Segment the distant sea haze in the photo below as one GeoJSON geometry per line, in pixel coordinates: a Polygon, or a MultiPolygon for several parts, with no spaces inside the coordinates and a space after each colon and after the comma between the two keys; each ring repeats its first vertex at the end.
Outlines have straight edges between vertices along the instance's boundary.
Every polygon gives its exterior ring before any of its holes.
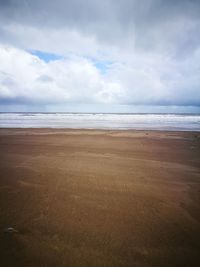
{"type": "Polygon", "coordinates": [[[138,113],[130,114],[86,113],[0,113],[0,128],[58,128],[81,129],[122,129],[126,130],[130,129],[143,130],[157,130],[190,131],[200,131],[200,114],[144,114],[138,113]]]}

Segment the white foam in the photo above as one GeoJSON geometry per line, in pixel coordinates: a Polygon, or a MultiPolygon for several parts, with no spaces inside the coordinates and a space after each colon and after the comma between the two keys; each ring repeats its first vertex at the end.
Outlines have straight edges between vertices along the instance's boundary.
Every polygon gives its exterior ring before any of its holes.
{"type": "Polygon", "coordinates": [[[83,113],[0,113],[0,127],[3,128],[72,128],[109,129],[141,129],[170,130],[181,130],[192,131],[190,130],[200,131],[200,114],[99,114],[89,113],[91,114],[83,113]]]}

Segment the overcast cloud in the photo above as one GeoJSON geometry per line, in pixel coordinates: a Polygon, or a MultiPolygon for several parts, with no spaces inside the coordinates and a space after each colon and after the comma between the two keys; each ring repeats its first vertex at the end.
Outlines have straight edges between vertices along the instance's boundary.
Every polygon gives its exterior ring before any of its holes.
{"type": "Polygon", "coordinates": [[[54,106],[56,111],[56,105],[71,106],[79,104],[103,106],[108,105],[128,105],[169,106],[169,112],[172,106],[185,106],[185,110],[190,106],[196,106],[196,110],[200,109],[200,0],[194,0],[120,0],[116,1],[112,0],[66,0],[51,1],[47,0],[0,0],[0,104],[11,108],[16,105],[24,107],[33,105],[42,106],[54,106]],[[56,54],[54,59],[50,59],[46,53],[56,54]]]}

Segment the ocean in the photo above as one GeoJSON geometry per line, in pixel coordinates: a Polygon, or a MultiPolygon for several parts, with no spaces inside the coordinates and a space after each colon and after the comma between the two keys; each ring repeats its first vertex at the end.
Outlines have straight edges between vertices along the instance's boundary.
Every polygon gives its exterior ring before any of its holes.
{"type": "Polygon", "coordinates": [[[131,114],[91,113],[0,113],[0,128],[52,128],[89,129],[122,129],[126,130],[130,129],[143,130],[159,130],[182,131],[200,131],[200,114],[151,114],[137,113],[131,114]]]}

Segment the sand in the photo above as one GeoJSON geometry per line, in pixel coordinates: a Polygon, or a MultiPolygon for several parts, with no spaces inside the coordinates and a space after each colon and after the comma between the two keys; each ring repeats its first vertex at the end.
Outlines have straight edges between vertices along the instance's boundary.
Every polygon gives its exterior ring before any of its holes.
{"type": "Polygon", "coordinates": [[[44,267],[49,266],[68,267],[120,267],[124,266],[153,267],[185,267],[200,266],[200,133],[188,132],[128,131],[67,130],[45,129],[0,129],[0,266],[5,267],[44,267]],[[16,232],[6,232],[7,227],[12,227],[16,232]]]}

